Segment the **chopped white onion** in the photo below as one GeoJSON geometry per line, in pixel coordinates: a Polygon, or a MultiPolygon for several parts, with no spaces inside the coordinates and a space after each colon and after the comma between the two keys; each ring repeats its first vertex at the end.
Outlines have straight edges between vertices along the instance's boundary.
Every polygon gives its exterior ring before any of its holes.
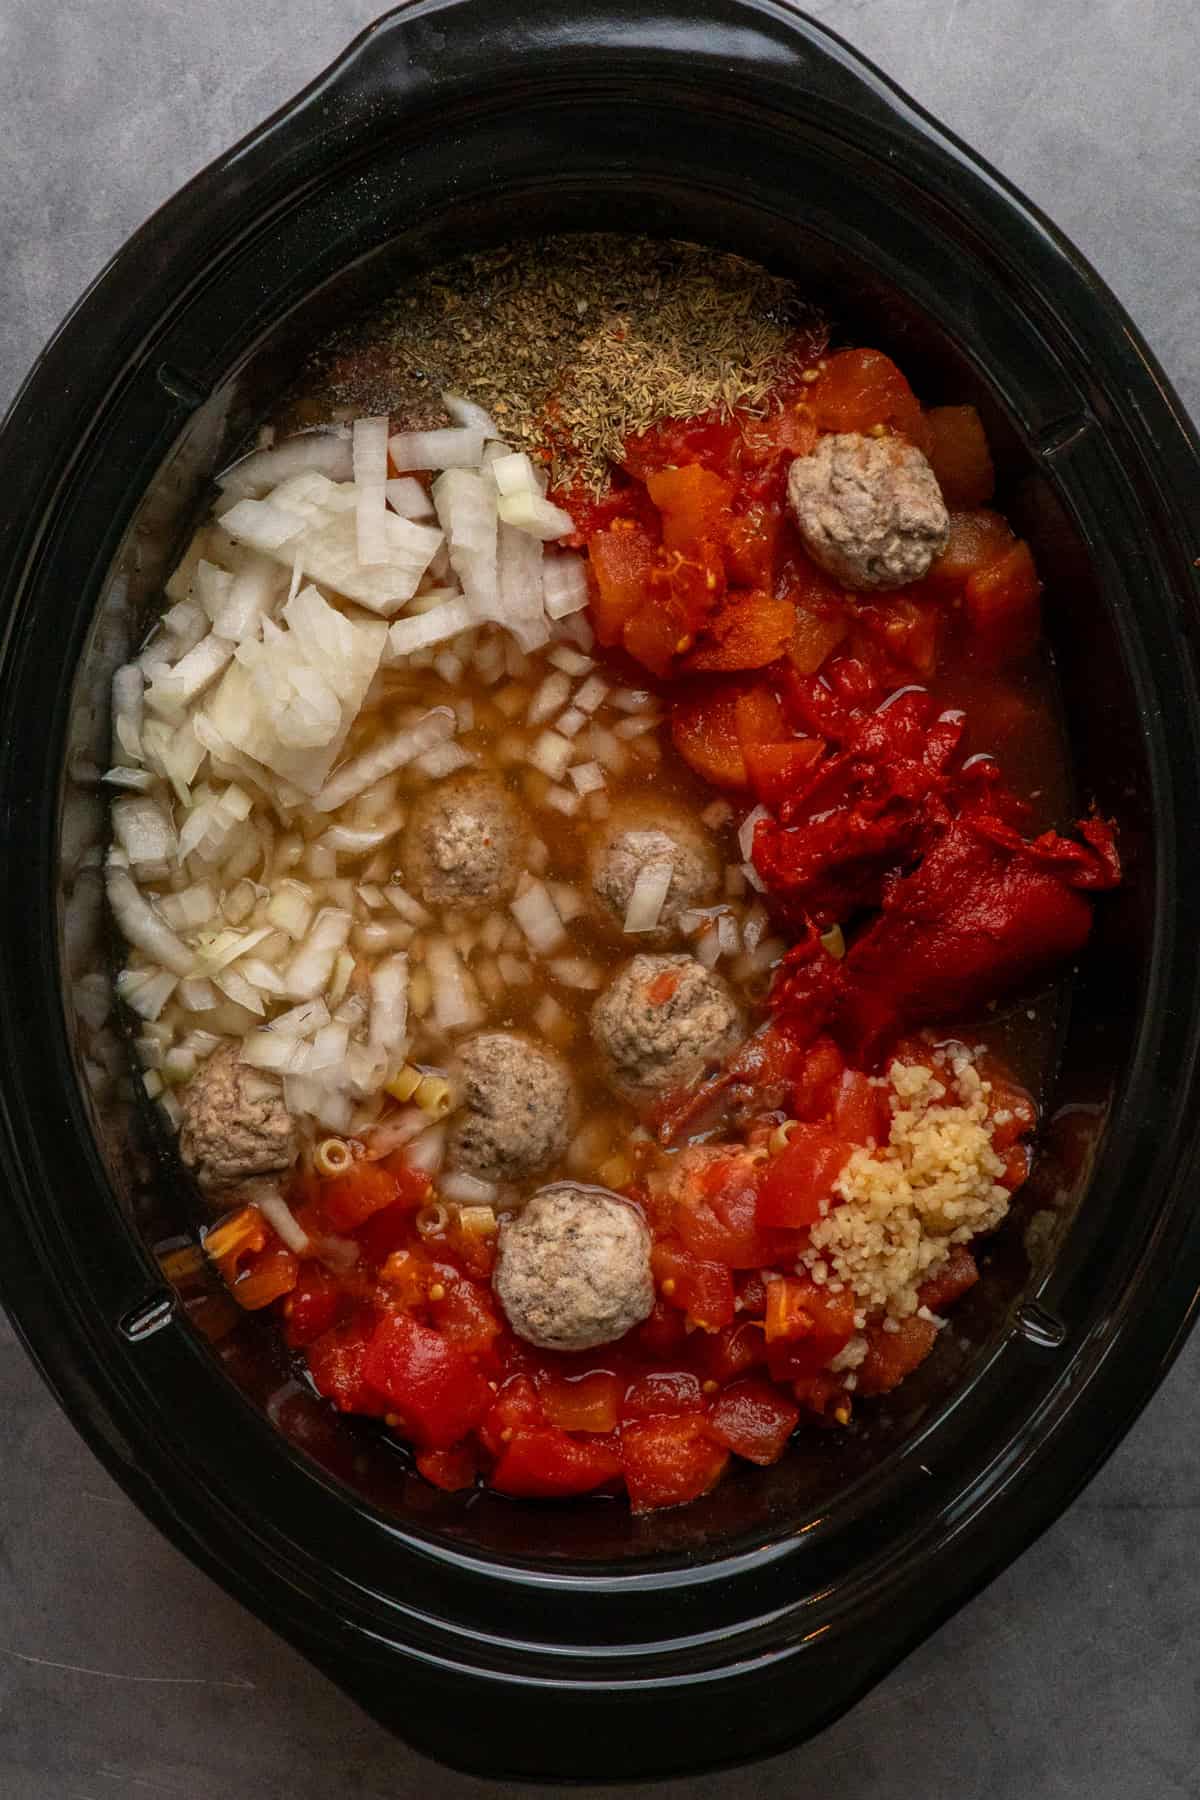
{"type": "Polygon", "coordinates": [[[477,470],[482,462],[485,438],[484,430],[467,427],[453,427],[430,430],[398,433],[390,438],[388,447],[394,467],[402,471],[426,471],[477,470]]]}
{"type": "Polygon", "coordinates": [[[550,619],[559,620],[581,611],[588,605],[589,593],[584,559],[570,550],[546,554],[543,563],[543,601],[545,610],[550,619]]]}
{"type": "Polygon", "coordinates": [[[271,924],[280,928],[297,941],[304,937],[312,920],[313,904],[311,890],[297,882],[285,880],[275,890],[267,906],[266,915],[271,924]]]}
{"type": "Polygon", "coordinates": [[[758,804],[744,819],[738,831],[738,845],[744,860],[749,861],[752,855],[755,831],[759,821],[770,817],[768,809],[758,804]]]}
{"type": "Polygon", "coordinates": [[[528,751],[528,761],[553,781],[562,781],[573,756],[573,744],[554,731],[543,731],[528,751]]]}
{"type": "Polygon", "coordinates": [[[547,660],[554,667],[572,677],[576,677],[588,674],[594,667],[594,659],[569,646],[559,644],[549,654],[547,660]]]}
{"type": "Polygon", "coordinates": [[[564,927],[549,891],[541,881],[531,879],[511,902],[511,911],[535,955],[547,956],[554,952],[565,939],[564,927]]]}
{"type": "Polygon", "coordinates": [[[358,487],[381,485],[388,479],[389,421],[386,414],[354,419],[352,426],[352,462],[353,480],[358,487]]]}
{"type": "Polygon", "coordinates": [[[498,439],[499,432],[492,418],[484,408],[466,398],[450,392],[442,392],[441,403],[456,425],[482,433],[486,439],[498,439]]]}
{"type": "Polygon", "coordinates": [[[440,779],[465,767],[473,765],[476,760],[475,755],[454,742],[448,741],[436,745],[417,759],[415,766],[432,779],[440,779]]]}
{"type": "Polygon", "coordinates": [[[298,1255],[304,1255],[310,1248],[309,1236],[298,1223],[285,1201],[278,1195],[266,1195],[257,1198],[255,1204],[285,1246],[298,1255]]]}
{"type": "Polygon", "coordinates": [[[542,724],[562,708],[569,697],[571,684],[568,674],[555,670],[547,674],[534,694],[526,711],[525,722],[530,727],[542,724]]]}
{"type": "Polygon", "coordinates": [[[417,651],[447,641],[469,627],[474,621],[475,615],[466,598],[457,597],[443,601],[434,608],[415,616],[409,616],[393,623],[389,632],[389,650],[391,658],[400,659],[417,651]]]}
{"type": "Polygon", "coordinates": [[[603,985],[604,973],[601,967],[590,959],[579,957],[552,958],[547,964],[547,969],[554,979],[568,987],[583,990],[597,990],[603,985]]]}
{"type": "Polygon", "coordinates": [[[491,1206],[498,1196],[499,1190],[497,1184],[481,1180],[465,1172],[454,1172],[443,1173],[438,1182],[438,1191],[443,1200],[465,1206],[491,1206]]]}
{"type": "Polygon", "coordinates": [[[644,864],[640,867],[631,892],[622,929],[628,935],[657,929],[673,876],[673,867],[670,859],[660,859],[644,864]]]}
{"type": "Polygon", "coordinates": [[[128,869],[110,860],[106,873],[106,892],[116,923],[127,941],[177,976],[193,974],[194,955],[162,920],[138,890],[128,869]]]}
{"type": "Polygon", "coordinates": [[[598,763],[594,761],[576,765],[569,770],[570,778],[578,793],[582,796],[603,790],[607,784],[604,772],[598,763]]]}
{"type": "Polygon", "coordinates": [[[543,541],[552,541],[571,534],[574,530],[574,523],[569,514],[534,491],[522,490],[509,495],[501,495],[497,502],[497,512],[502,522],[543,541]]]}
{"type": "Polygon", "coordinates": [[[411,1141],[406,1153],[406,1160],[409,1166],[421,1172],[433,1174],[440,1168],[444,1157],[446,1137],[445,1126],[433,1125],[411,1141]]]}
{"type": "Polygon", "coordinates": [[[229,467],[217,478],[218,484],[226,493],[248,497],[258,496],[287,478],[303,471],[315,470],[334,482],[348,481],[352,473],[351,435],[343,427],[332,430],[315,430],[286,439],[274,448],[255,451],[229,467]]]}
{"type": "Polygon", "coordinates": [[[497,550],[497,617],[527,653],[544,645],[550,635],[544,608],[542,570],[543,552],[540,540],[502,521],[498,527],[497,550]]]}
{"type": "Polygon", "coordinates": [[[449,707],[436,707],[414,724],[382,738],[341,768],[316,796],[312,804],[317,812],[330,812],[354,798],[377,781],[403,767],[454,731],[456,723],[454,712],[449,707]]]}
{"type": "Polygon", "coordinates": [[[157,903],[158,911],[171,928],[178,931],[196,930],[212,921],[218,910],[217,897],[210,883],[202,881],[160,898],[157,903]]]}
{"type": "Polygon", "coordinates": [[[575,737],[587,722],[587,715],[575,706],[571,706],[561,714],[555,724],[555,728],[559,735],[569,738],[575,737]]]}
{"type": "Polygon", "coordinates": [[[437,1029],[443,1032],[450,1032],[479,1022],[479,1011],[469,991],[462,964],[453,946],[445,939],[436,939],[427,946],[426,963],[431,982],[434,1018],[437,1029]]]}
{"type": "Polygon", "coordinates": [[[112,802],[111,813],[114,833],[131,866],[137,869],[150,865],[163,865],[175,856],[178,842],[172,820],[155,799],[141,795],[132,795],[112,802]]]}
{"type": "Polygon", "coordinates": [[[606,699],[610,691],[609,686],[600,676],[592,674],[575,693],[573,704],[581,711],[589,715],[595,712],[606,699]]]}
{"type": "Polygon", "coordinates": [[[158,970],[124,970],[119,971],[116,980],[117,992],[122,1001],[141,1017],[149,1021],[157,1020],[176,987],[178,978],[170,971],[158,970]]]}
{"type": "Polygon", "coordinates": [[[298,1000],[313,999],[323,992],[331,977],[338,952],[345,946],[353,920],[350,913],[336,908],[326,908],[318,912],[310,932],[293,956],[283,972],[289,993],[298,1000]]]}
{"type": "Polygon", "coordinates": [[[305,518],[267,500],[242,499],[223,515],[221,522],[224,529],[238,541],[265,552],[274,552],[298,536],[305,526],[305,518]]]}
{"type": "Polygon", "coordinates": [[[377,964],[370,976],[371,1006],[369,1032],[369,1043],[394,1061],[401,1059],[405,1049],[407,1025],[408,959],[404,954],[395,954],[377,964]]]}
{"type": "Polygon", "coordinates": [[[545,805],[567,817],[573,817],[577,812],[581,804],[581,796],[567,788],[551,784],[545,796],[545,805]]]}
{"type": "Polygon", "coordinates": [[[388,503],[400,517],[426,522],[435,516],[433,501],[426,487],[413,476],[405,476],[385,481],[385,492],[388,503]]]}
{"type": "Polygon", "coordinates": [[[766,885],[752,861],[748,861],[742,865],[742,872],[749,886],[759,893],[766,893],[766,885]]]}

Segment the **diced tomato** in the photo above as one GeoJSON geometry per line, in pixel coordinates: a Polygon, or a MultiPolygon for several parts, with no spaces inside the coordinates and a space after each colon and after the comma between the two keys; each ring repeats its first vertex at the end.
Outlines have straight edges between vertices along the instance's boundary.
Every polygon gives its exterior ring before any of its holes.
{"type": "Polygon", "coordinates": [[[686,613],[668,597],[664,598],[649,596],[625,623],[620,640],[626,653],[644,667],[660,677],[669,674],[678,657],[686,654],[692,644],[692,625],[686,613]]]}
{"type": "Polygon", "coordinates": [[[648,1371],[637,1377],[628,1384],[621,1402],[620,1415],[623,1421],[666,1415],[675,1416],[703,1411],[704,1405],[699,1378],[691,1371],[648,1371]]]}
{"type": "Polygon", "coordinates": [[[682,1348],[687,1341],[688,1336],[684,1314],[663,1297],[658,1297],[650,1314],[636,1330],[636,1339],[643,1352],[656,1357],[667,1357],[682,1348]]]}
{"type": "Polygon", "coordinates": [[[847,1138],[816,1124],[797,1123],[791,1130],[785,1148],[767,1164],[759,1182],[758,1219],[760,1226],[804,1227],[814,1224],[822,1215],[822,1203],[834,1203],[833,1185],[854,1148],[847,1138]]]}
{"type": "Polygon", "coordinates": [[[737,690],[730,685],[703,690],[674,704],[671,714],[672,739],[680,755],[698,775],[717,787],[736,790],[746,788],[747,776],[736,721],[737,690]]]}
{"type": "Polygon", "coordinates": [[[473,1444],[464,1444],[450,1449],[417,1450],[415,1457],[416,1466],[420,1474],[433,1485],[451,1493],[474,1487],[478,1471],[477,1458],[473,1444]]]}
{"type": "Polygon", "coordinates": [[[758,1268],[771,1259],[774,1247],[758,1225],[755,1168],[739,1158],[725,1157],[702,1169],[689,1184],[675,1214],[675,1229],[692,1255],[706,1261],[721,1263],[733,1268],[758,1268]]]}
{"type": "Polygon", "coordinates": [[[717,1483],[728,1462],[728,1451],[710,1438],[705,1420],[698,1415],[679,1418],[655,1418],[629,1424],[622,1428],[622,1456],[631,1505],[634,1514],[686,1503],[709,1491],[717,1483]]]}
{"type": "Polygon", "coordinates": [[[704,1330],[714,1332],[732,1320],[734,1294],[732,1277],[728,1267],[714,1261],[698,1259],[683,1244],[667,1239],[656,1244],[652,1252],[652,1265],[661,1296],[704,1330]]]}
{"type": "Polygon", "coordinates": [[[880,1088],[865,1073],[847,1068],[835,1088],[830,1122],[834,1133],[854,1144],[862,1146],[885,1143],[890,1135],[890,1111],[886,1089],[880,1088]]]}
{"type": "Polygon", "coordinates": [[[925,584],[933,591],[961,588],[973,572],[995,561],[1013,545],[1014,536],[1007,522],[997,513],[984,510],[951,512],[949,541],[946,549],[930,568],[925,584]]]}
{"type": "Polygon", "coordinates": [[[343,1304],[343,1289],[338,1280],[318,1264],[306,1262],[302,1267],[295,1287],[284,1302],[285,1337],[289,1347],[298,1348],[307,1345],[335,1324],[343,1304]]]}
{"type": "Polygon", "coordinates": [[[472,1358],[437,1332],[399,1311],[386,1316],[371,1338],[363,1368],[365,1382],[382,1394],[399,1417],[402,1430],[423,1448],[449,1449],[483,1420],[491,1402],[491,1389],[472,1358]]]}
{"type": "Polygon", "coordinates": [[[725,541],[725,562],[730,583],[739,587],[772,591],[783,528],[782,510],[779,503],[755,502],[728,523],[725,541]]]}
{"type": "Polygon", "coordinates": [[[593,579],[591,602],[592,623],[600,644],[610,647],[620,642],[625,625],[646,601],[648,578],[657,554],[657,545],[648,531],[628,520],[616,520],[609,530],[592,534],[588,539],[589,566],[593,579]]]}
{"type": "Polygon", "coordinates": [[[502,1326],[490,1302],[489,1292],[478,1283],[466,1278],[447,1268],[437,1268],[439,1278],[429,1292],[429,1314],[434,1324],[448,1342],[469,1354],[480,1354],[488,1350],[502,1326]]]}
{"type": "Polygon", "coordinates": [[[797,1120],[812,1123],[827,1121],[832,1113],[837,1091],[846,1068],[845,1057],[832,1039],[824,1036],[815,1040],[807,1052],[802,1066],[793,1084],[792,1111],[797,1120]]]}
{"type": "MultiPolygon", "coordinates": [[[[822,1369],[854,1336],[855,1302],[853,1294],[846,1290],[836,1294],[803,1278],[783,1277],[790,1284],[789,1291],[775,1304],[778,1318],[788,1329],[789,1335],[767,1340],[767,1362],[772,1378],[780,1380],[794,1380],[822,1369]]],[[[765,1328],[770,1331],[773,1290],[781,1284],[773,1281],[768,1286],[768,1312],[765,1328]]]]}
{"type": "Polygon", "coordinates": [[[550,1423],[563,1431],[608,1434],[615,1430],[619,1420],[623,1383],[617,1375],[608,1371],[593,1371],[578,1377],[553,1377],[540,1392],[543,1408],[550,1423]]]}
{"type": "Polygon", "coordinates": [[[889,658],[902,668],[927,678],[936,672],[945,615],[943,606],[935,600],[896,595],[860,604],[857,611],[857,624],[889,658]]]}
{"type": "Polygon", "coordinates": [[[851,1415],[851,1402],[840,1375],[819,1369],[792,1382],[792,1391],[799,1405],[819,1418],[843,1424],[848,1423],[851,1415]]]}
{"type": "Polygon", "coordinates": [[[314,1385],[342,1411],[381,1416],[387,1409],[386,1400],[367,1381],[364,1373],[368,1348],[378,1323],[373,1312],[367,1311],[324,1333],[306,1347],[306,1360],[314,1385]]]}
{"type": "Polygon", "coordinates": [[[824,752],[825,745],[822,739],[808,738],[775,744],[747,743],[743,746],[743,755],[750,783],[757,799],[771,810],[776,809],[824,752]]]}
{"type": "Polygon", "coordinates": [[[929,436],[927,455],[947,505],[954,508],[985,507],[993,497],[995,482],[994,469],[982,422],[975,407],[970,405],[932,407],[924,414],[929,436]]]}
{"type": "Polygon", "coordinates": [[[974,637],[974,648],[992,668],[1031,653],[1040,632],[1040,584],[1030,549],[1024,541],[1017,541],[1001,558],[971,573],[965,587],[965,609],[974,637]]]}
{"type": "Polygon", "coordinates": [[[793,666],[802,674],[815,674],[844,640],[850,628],[850,619],[844,603],[840,599],[828,607],[821,607],[811,604],[800,604],[796,607],[793,631],[788,653],[793,666]]]}
{"type": "Polygon", "coordinates": [[[615,1442],[597,1438],[582,1442],[551,1426],[514,1436],[505,1446],[489,1483],[498,1491],[517,1497],[558,1498],[585,1493],[619,1479],[623,1472],[623,1460],[615,1442]]]}
{"type": "Polygon", "coordinates": [[[664,548],[688,553],[703,539],[723,543],[729,528],[733,489],[730,483],[699,463],[690,463],[683,466],[651,471],[644,480],[651,499],[662,515],[664,548]]]}
{"type": "Polygon", "coordinates": [[[927,1321],[913,1315],[896,1323],[897,1330],[886,1333],[880,1324],[868,1332],[868,1352],[857,1372],[857,1393],[863,1396],[879,1395],[893,1390],[928,1356],[936,1341],[937,1328],[927,1321]]]}
{"type": "Polygon", "coordinates": [[[735,705],[735,722],[738,739],[744,749],[747,744],[772,743],[784,740],[790,735],[782,705],[771,687],[762,681],[738,690],[735,705]]]}
{"type": "Polygon", "coordinates": [[[816,422],[806,402],[790,401],[759,419],[747,417],[740,422],[742,461],[755,465],[768,464],[782,457],[793,457],[806,454],[815,446],[818,434],[816,422]]]}
{"type": "Polygon", "coordinates": [[[760,1319],[765,1316],[766,1304],[766,1284],[761,1271],[749,1271],[738,1275],[735,1282],[737,1300],[740,1302],[740,1313],[746,1317],[760,1319]]]}
{"type": "Polygon", "coordinates": [[[738,427],[732,419],[723,419],[714,411],[688,419],[670,419],[661,421],[644,432],[627,438],[622,457],[623,467],[640,480],[645,480],[656,471],[683,464],[700,463],[713,468],[723,468],[738,437],[738,427]]]}
{"type": "Polygon", "coordinates": [[[923,448],[927,436],[919,404],[903,374],[890,358],[873,349],[847,349],[829,356],[817,380],[808,388],[807,402],[816,423],[822,431],[866,433],[876,424],[886,425],[923,448]]]}
{"type": "MultiPolygon", "coordinates": [[[[760,1320],[739,1316],[701,1346],[702,1366],[708,1377],[723,1385],[766,1361],[766,1349],[764,1331],[760,1320]]],[[[764,1290],[763,1308],[766,1303],[764,1290]]]]}
{"type": "Polygon", "coordinates": [[[799,1407],[776,1388],[758,1378],[736,1381],[714,1400],[709,1419],[710,1432],[717,1441],[743,1458],[764,1466],[778,1461],[799,1420],[799,1407]]]}
{"type": "Polygon", "coordinates": [[[252,1258],[243,1268],[231,1290],[236,1303],[245,1310],[260,1310],[294,1289],[299,1278],[300,1262],[294,1253],[276,1244],[252,1258]]]}
{"type": "Polygon", "coordinates": [[[506,1382],[494,1399],[480,1428],[479,1435],[484,1447],[494,1456],[500,1456],[506,1443],[519,1434],[529,1432],[547,1424],[540,1397],[530,1377],[520,1373],[506,1382]]]}
{"type": "Polygon", "coordinates": [[[428,1191],[427,1180],[420,1198],[416,1197],[415,1189],[382,1164],[363,1160],[357,1163],[344,1174],[322,1183],[320,1194],[321,1208],[331,1228],[338,1232],[352,1231],[378,1212],[407,1200],[412,1210],[423,1204],[428,1191]]]}
{"type": "Polygon", "coordinates": [[[365,1221],[354,1233],[364,1264],[369,1267],[380,1267],[395,1252],[410,1245],[414,1237],[413,1208],[407,1199],[381,1209],[365,1221]]]}
{"type": "Polygon", "coordinates": [[[932,1312],[939,1313],[972,1287],[979,1279],[978,1267],[972,1254],[967,1246],[959,1244],[952,1247],[948,1260],[939,1272],[923,1284],[919,1291],[920,1302],[932,1312]]]}
{"type": "Polygon", "coordinates": [[[776,600],[766,593],[729,594],[724,605],[706,625],[701,640],[687,658],[685,667],[694,672],[719,673],[762,668],[777,660],[787,651],[793,632],[796,611],[788,600],[776,600]]]}

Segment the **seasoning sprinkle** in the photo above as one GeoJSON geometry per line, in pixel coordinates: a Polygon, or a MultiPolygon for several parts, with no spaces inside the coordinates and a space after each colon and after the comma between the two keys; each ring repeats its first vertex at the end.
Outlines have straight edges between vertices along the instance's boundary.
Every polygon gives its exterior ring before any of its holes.
{"type": "Polygon", "coordinates": [[[684,242],[592,233],[534,240],[506,250],[462,258],[408,284],[365,333],[361,326],[342,336],[306,373],[310,402],[343,413],[389,411],[409,429],[445,422],[437,396],[448,388],[489,408],[508,441],[548,464],[554,486],[578,484],[601,493],[626,440],[665,419],[706,414],[764,416],[780,380],[799,376],[823,350],[827,335],[823,322],[791,282],[741,258],[684,242]]]}

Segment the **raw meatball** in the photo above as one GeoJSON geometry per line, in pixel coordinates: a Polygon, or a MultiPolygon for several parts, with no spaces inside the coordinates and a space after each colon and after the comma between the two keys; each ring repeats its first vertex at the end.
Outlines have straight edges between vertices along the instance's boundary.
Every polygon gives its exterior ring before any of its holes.
{"type": "Polygon", "coordinates": [[[641,867],[654,862],[669,861],[673,870],[657,929],[638,934],[634,941],[649,948],[663,948],[677,938],[679,916],[684,910],[712,903],[719,889],[722,868],[716,850],[698,821],[682,807],[667,800],[633,799],[618,804],[594,837],[587,856],[589,881],[600,918],[612,933],[621,934],[630,897],[641,867]]]}
{"type": "Polygon", "coordinates": [[[405,878],[423,902],[436,909],[451,906],[482,907],[505,901],[512,895],[523,865],[528,833],[525,816],[517,803],[494,777],[470,769],[428,788],[414,804],[403,837],[401,858],[405,878]]]}
{"type": "Polygon", "coordinates": [[[450,1165],[484,1180],[511,1182],[541,1173],[565,1152],[574,1125],[574,1092],[570,1073],[560,1057],[525,1034],[507,1031],[483,1031],[464,1041],[458,1052],[456,1073],[463,1096],[462,1108],[452,1124],[448,1144],[450,1165]]]}
{"type": "Polygon", "coordinates": [[[611,1087],[624,1098],[641,1105],[690,1085],[708,1069],[721,1063],[744,1035],[740,1009],[725,981],[689,955],[640,955],[628,962],[597,1001],[592,1011],[592,1033],[611,1087]]]}
{"type": "Polygon", "coordinates": [[[178,1143],[183,1160],[192,1170],[201,1188],[213,1194],[236,1186],[249,1178],[274,1174],[288,1169],[298,1157],[299,1142],[295,1124],[283,1100],[282,1085],[276,1077],[240,1062],[240,1044],[232,1042],[220,1046],[179,1093],[183,1116],[178,1143]]]}
{"type": "Polygon", "coordinates": [[[583,1350],[615,1341],[650,1315],[655,1297],[650,1261],[651,1235],[635,1206],[604,1188],[564,1182],[536,1193],[520,1214],[502,1225],[493,1286],[514,1333],[539,1347],[562,1351],[583,1350]]]}
{"type": "Polygon", "coordinates": [[[810,555],[825,570],[851,590],[896,589],[922,578],[949,541],[949,516],[934,473],[922,453],[899,437],[873,437],[850,433],[824,436],[810,454],[797,458],[790,466],[788,500],[810,555]]]}

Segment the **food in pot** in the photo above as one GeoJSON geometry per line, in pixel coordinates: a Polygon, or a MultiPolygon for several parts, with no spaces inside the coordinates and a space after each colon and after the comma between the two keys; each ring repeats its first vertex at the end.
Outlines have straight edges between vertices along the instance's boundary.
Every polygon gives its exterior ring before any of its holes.
{"type": "Polygon", "coordinates": [[[612,809],[593,835],[588,852],[588,880],[596,912],[611,933],[634,933],[647,948],[659,949],[679,940],[681,916],[712,905],[719,895],[723,869],[714,841],[692,811],[656,796],[625,801],[612,809]],[[643,927],[641,920],[654,914],[657,923],[643,927]]]}
{"type": "Polygon", "coordinates": [[[572,1077],[561,1055],[521,1032],[489,1031],[473,1035],[460,1046],[454,1060],[454,1078],[461,1095],[447,1144],[448,1165],[489,1182],[514,1182],[544,1172],[565,1155],[576,1109],[572,1077]]]}
{"type": "Polygon", "coordinates": [[[973,407],[923,407],[898,365],[876,348],[841,345],[788,282],[694,247],[591,238],[544,243],[434,271],[356,339],[335,345],[256,448],[219,478],[220,497],[170,578],[162,620],[115,681],[109,900],[128,950],[118,981],[147,1092],[162,1108],[213,1213],[198,1251],[170,1253],[172,1278],[219,1278],[223,1296],[191,1294],[192,1316],[216,1337],[241,1310],[274,1316],[315,1405],[379,1420],[436,1486],[544,1499],[623,1491],[637,1512],[699,1499],[736,1457],[763,1466],[893,1389],[931,1353],[1024,1180],[1056,1028],[1052,984],[1087,941],[1096,897],[1120,879],[1113,829],[1093,811],[1076,824],[1040,625],[1043,595],[1032,553],[997,510],[986,433],[973,407]]]}
{"type": "Polygon", "coordinates": [[[807,551],[820,567],[851,590],[898,589],[923,579],[948,542],[950,525],[948,510],[931,467],[919,448],[896,437],[874,437],[856,433],[832,433],[820,439],[812,451],[794,459],[788,477],[788,501],[807,551]]]}
{"type": "Polygon", "coordinates": [[[743,1020],[736,1001],[723,977],[690,955],[639,955],[633,958],[616,976],[592,1009],[591,1029],[605,1075],[616,1093],[638,1105],[692,1086],[705,1072],[718,1069],[743,1036],[743,1020]]]}
{"type": "Polygon", "coordinates": [[[542,1348],[570,1352],[619,1341],[651,1313],[656,1298],[651,1266],[652,1237],[640,1212],[625,1198],[595,1187],[564,1183],[543,1190],[502,1227],[493,1285],[511,1327],[518,1337],[542,1348]]]}

